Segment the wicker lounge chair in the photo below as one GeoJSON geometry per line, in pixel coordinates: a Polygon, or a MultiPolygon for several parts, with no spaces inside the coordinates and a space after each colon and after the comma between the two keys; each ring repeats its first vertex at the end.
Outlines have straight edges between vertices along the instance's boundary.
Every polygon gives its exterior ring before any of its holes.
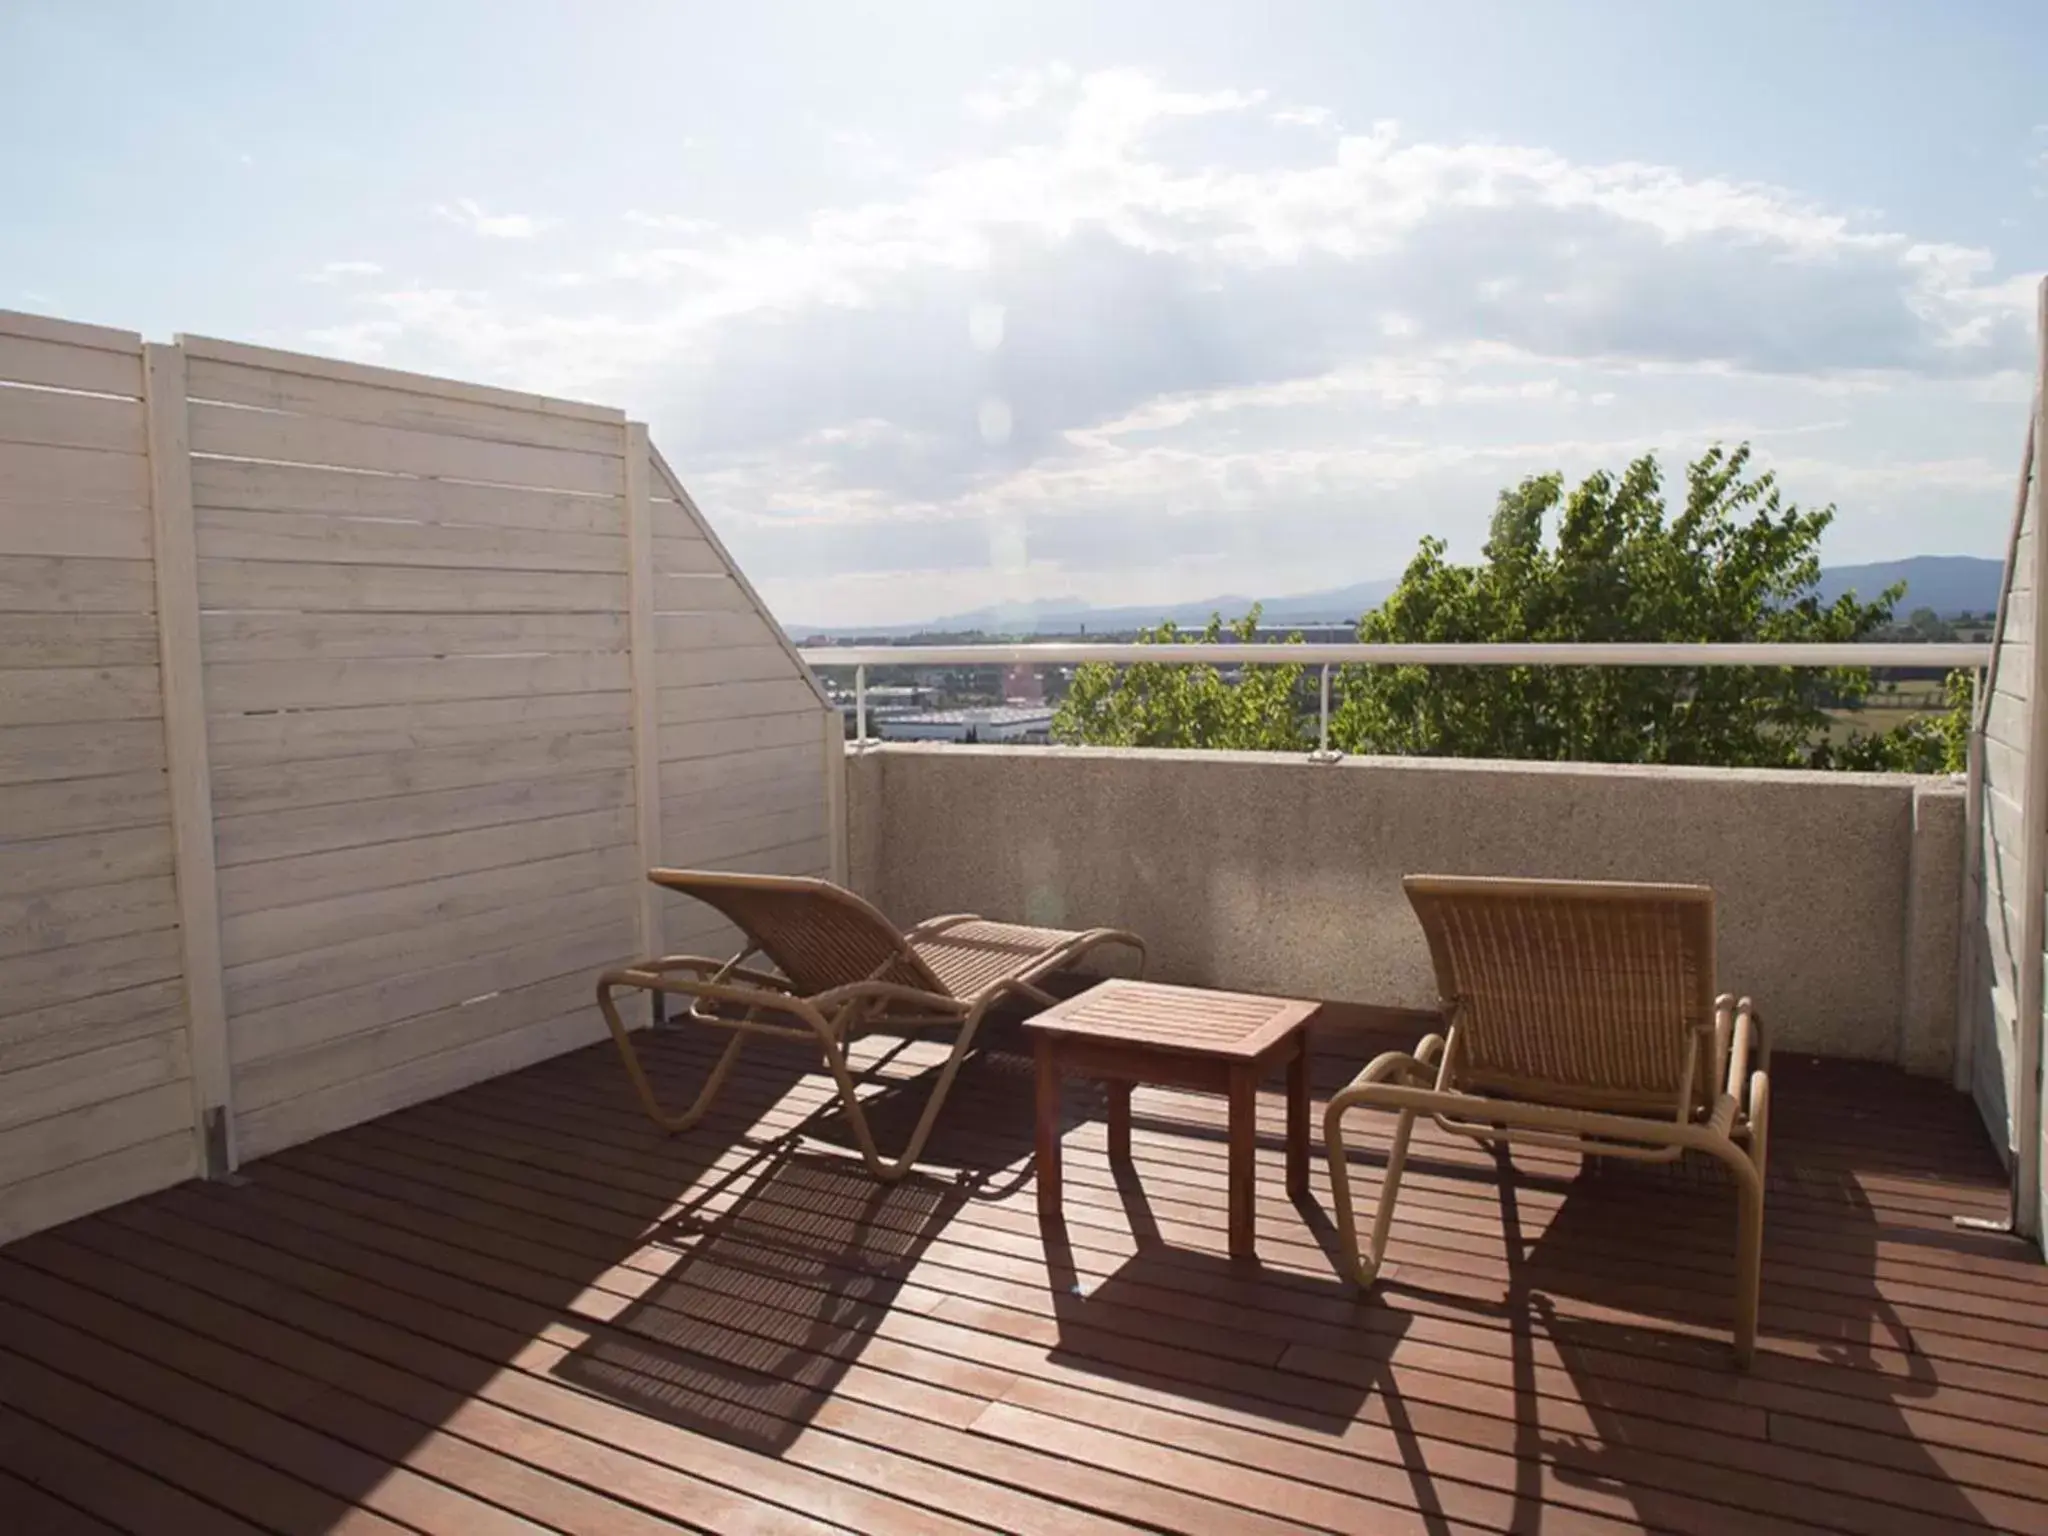
{"type": "Polygon", "coordinates": [[[763,1035],[817,1041],[862,1156],[875,1177],[889,1182],[904,1176],[920,1155],[958,1070],[991,1006],[1013,996],[1047,1006],[1057,1000],[1037,983],[1101,946],[1120,945],[1136,950],[1142,970],[1145,945],[1135,934],[1111,929],[1071,931],[997,923],[968,914],[939,917],[901,931],[866,900],[823,879],[656,869],[649,880],[711,905],[742,931],[746,947],[729,960],[673,956],[606,973],[598,982],[598,1000],[641,1102],[654,1122],[669,1132],[688,1130],[704,1116],[748,1039],[763,1035]],[[953,1029],[954,1045],[903,1152],[892,1162],[876,1149],[847,1060],[847,1047],[861,1036],[930,1028],[953,1029]],[[732,1035],[692,1104],[678,1115],[662,1109],[617,1009],[613,994],[622,988],[685,996],[691,1000],[686,1018],[732,1035]],[[760,955],[775,971],[745,964],[760,955]]]}
{"type": "Polygon", "coordinates": [[[1416,1115],[1487,1144],[1523,1143],[1652,1162],[1675,1160],[1688,1150],[1707,1152],[1730,1169],[1739,1198],[1734,1337],[1738,1363],[1749,1364],[1756,1335],[1768,1121],[1769,1045],[1751,1001],[1715,994],[1713,893],[1707,887],[1415,876],[1403,882],[1430,946],[1447,1027],[1410,1053],[1383,1053],[1327,1105],[1325,1128],[1342,1255],[1361,1287],[1373,1284],[1381,1262],[1416,1115]],[[1398,1114],[1368,1245],[1358,1246],[1342,1132],[1343,1116],[1360,1105],[1398,1114]]]}

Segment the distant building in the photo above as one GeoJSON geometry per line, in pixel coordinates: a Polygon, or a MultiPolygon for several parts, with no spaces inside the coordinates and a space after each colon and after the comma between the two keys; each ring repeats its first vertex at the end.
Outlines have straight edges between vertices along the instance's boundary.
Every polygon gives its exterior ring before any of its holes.
{"type": "Polygon", "coordinates": [[[1003,697],[1007,703],[1036,705],[1044,703],[1044,690],[1038,666],[1020,663],[1009,668],[1003,678],[1003,697]]]}
{"type": "Polygon", "coordinates": [[[870,727],[882,740],[1040,744],[1050,741],[1053,710],[1041,707],[1000,707],[891,713],[871,718],[870,727]]]}

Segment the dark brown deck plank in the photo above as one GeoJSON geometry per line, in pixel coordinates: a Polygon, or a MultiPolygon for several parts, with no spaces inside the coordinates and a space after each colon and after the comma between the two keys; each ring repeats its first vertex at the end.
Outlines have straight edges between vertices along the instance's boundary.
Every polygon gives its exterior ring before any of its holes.
{"type": "MultiPolygon", "coordinates": [[[[890,1198],[833,1163],[830,1086],[809,1057],[770,1048],[744,1060],[723,1101],[691,1136],[666,1138],[637,1117],[609,1050],[583,1051],[254,1164],[248,1188],[185,1187],[0,1253],[0,1469],[50,1508],[134,1530],[234,1529],[229,1507],[273,1529],[483,1529],[629,1530],[686,1520],[709,1529],[1011,1530],[1101,1536],[1139,1524],[1175,1531],[1677,1531],[1851,1529],[1892,1536],[1998,1529],[2048,1534],[2048,1269],[1949,1220],[2003,1205],[1997,1163],[1961,1097],[1874,1067],[1781,1060],[1766,1237],[1764,1340],[1752,1373],[1725,1363],[1733,1206],[1713,1178],[1582,1177],[1569,1154],[1518,1151],[1510,1184],[1484,1150],[1430,1129],[1419,1136],[1382,1286],[1362,1300],[1335,1281],[1316,1220],[1282,1195],[1284,1106],[1277,1081],[1257,1104],[1259,1265],[1226,1260],[1225,1112],[1220,1098],[1141,1088],[1128,1166],[1114,1169],[1085,1087],[1068,1098],[1066,1216],[1050,1251],[1030,1186],[1030,1075],[999,1057],[963,1078],[930,1157],[979,1171],[950,1194],[937,1179],[890,1198]],[[762,1145],[804,1130],[796,1159],[762,1145]]],[[[878,1124],[919,1107],[931,1049],[875,1043],[878,1124]]],[[[645,1039],[650,1071],[671,1098],[691,1087],[709,1043],[665,1031],[645,1039]]],[[[1385,1128],[1359,1116],[1355,1185],[1371,1200],[1385,1128]]],[[[1357,1063],[1323,1055],[1312,1082],[1325,1097],[1357,1063]]]]}
{"type": "MultiPolygon", "coordinates": [[[[1855,1489],[1879,1498],[1938,1512],[1954,1507],[1953,1495],[1942,1483],[1840,1464],[1830,1457],[1801,1457],[1775,1453],[1781,1476],[1818,1486],[1811,1494],[1799,1489],[1793,1500],[1815,1504],[1817,1523],[1832,1525],[1852,1524],[1860,1503],[1829,1498],[1829,1494],[1855,1489]]],[[[1634,1475],[1645,1483],[1717,1489],[1722,1497],[1745,1488],[1753,1519],[1786,1500],[1735,1469],[1772,1453],[1764,1447],[1721,1449],[1722,1469],[1716,1473],[1689,1474],[1684,1466],[1654,1457],[1636,1456],[1634,1475]]],[[[492,1190],[488,1178],[458,1179],[455,1185],[471,1196],[493,1196],[523,1210],[549,1209],[566,1218],[582,1207],[547,1200],[522,1187],[502,1186],[492,1190]]],[[[367,1156],[363,1167],[398,1178],[431,1165],[400,1155],[387,1158],[367,1156]]],[[[2014,1529],[2035,1529],[2037,1508],[2019,1504],[2003,1516],[2014,1529]]],[[[1704,1516],[1699,1528],[1710,1529],[1726,1518],[1726,1510],[1704,1516]]],[[[416,1187],[407,1198],[409,1204],[439,1198],[416,1187]]],[[[566,1241],[580,1241],[566,1220],[556,1231],[566,1241]]],[[[1185,1332],[1167,1332],[1167,1341],[1187,1344],[1185,1332]]],[[[473,1204],[463,1207],[473,1219],[489,1208],[473,1204]]],[[[1027,1306],[1044,1295],[1042,1287],[1023,1298],[1027,1306]]],[[[1919,1529],[1903,1518],[1886,1528],[1919,1529]]],[[[507,1216],[504,1225],[515,1228],[525,1223],[507,1216]]],[[[1671,1435],[1665,1442],[1676,1447],[1683,1438],[1671,1435]]]]}
{"type": "Polygon", "coordinates": [[[28,1536],[118,1536],[118,1528],[65,1502],[36,1486],[0,1470],[0,1511],[6,1511],[10,1529],[28,1536]]]}

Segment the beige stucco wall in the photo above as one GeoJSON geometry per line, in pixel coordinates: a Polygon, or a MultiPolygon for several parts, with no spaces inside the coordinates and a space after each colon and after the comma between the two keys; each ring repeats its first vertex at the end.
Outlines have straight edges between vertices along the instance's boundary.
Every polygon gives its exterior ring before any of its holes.
{"type": "Polygon", "coordinates": [[[1365,758],[1325,765],[1261,754],[891,745],[848,757],[849,864],[854,884],[901,921],[958,909],[1055,924],[1130,926],[1149,939],[1158,978],[1391,1006],[1428,1006],[1434,997],[1426,950],[1398,887],[1403,873],[1428,872],[1707,882],[1719,893],[1720,985],[1756,996],[1782,1049],[1898,1061],[1919,1072],[1946,1073],[1953,1051],[1963,795],[1949,780],[1895,776],[1365,758]]]}

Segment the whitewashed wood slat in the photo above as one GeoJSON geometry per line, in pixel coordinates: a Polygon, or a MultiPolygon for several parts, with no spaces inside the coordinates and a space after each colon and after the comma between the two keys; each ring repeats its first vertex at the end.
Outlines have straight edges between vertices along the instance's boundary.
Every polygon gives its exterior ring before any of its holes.
{"type": "MultiPolygon", "coordinates": [[[[217,861],[221,869],[383,843],[401,842],[487,827],[514,828],[523,823],[631,806],[630,772],[612,771],[568,777],[528,780],[222,818],[216,822],[217,861]]],[[[277,872],[280,883],[290,879],[288,871],[277,872]]],[[[517,830],[500,834],[516,840],[517,830]]]]}
{"type": "Polygon", "coordinates": [[[228,919],[223,928],[224,955],[230,968],[419,926],[424,927],[520,903],[602,887],[621,887],[639,881],[643,872],[636,846],[620,844],[409,884],[379,888],[313,902],[260,908],[228,919]]]}
{"type": "Polygon", "coordinates": [[[155,619],[147,614],[107,613],[0,613],[0,669],[156,665],[159,656],[155,619]]]}
{"type": "Polygon", "coordinates": [[[0,382],[139,398],[142,386],[139,348],[119,352],[69,343],[0,333],[0,382]]]}
{"type": "Polygon", "coordinates": [[[323,997],[316,1008],[297,1003],[236,1016],[230,1023],[237,1066],[419,1016],[561,975],[579,975],[592,980],[597,969],[633,955],[635,944],[633,918],[622,895],[619,920],[584,932],[556,931],[542,940],[494,952],[474,953],[427,970],[383,978],[323,997]]]}
{"type": "MultiPolygon", "coordinates": [[[[102,777],[110,765],[128,767],[139,773],[163,770],[165,741],[159,721],[132,721],[12,727],[0,732],[0,784],[10,785],[102,777]]],[[[0,841],[41,831],[33,825],[0,821],[0,841]]]]}
{"type": "Polygon", "coordinates": [[[41,556],[92,559],[148,560],[153,556],[148,511],[140,508],[54,501],[10,502],[0,487],[0,556],[41,556]]]}
{"type": "Polygon", "coordinates": [[[798,773],[740,781],[719,788],[663,798],[664,823],[685,835],[694,830],[775,814],[814,810],[826,814],[830,808],[822,756],[813,753],[813,761],[798,773]]]}
{"type": "Polygon", "coordinates": [[[2002,684],[1992,695],[1986,719],[1986,734],[2022,756],[2028,747],[2028,707],[2024,699],[2008,691],[2002,684]]]}
{"type": "Polygon", "coordinates": [[[184,1128],[189,1136],[192,1103],[190,1082],[183,1077],[141,1091],[81,1104],[59,1114],[0,1132],[0,1190],[54,1170],[75,1166],[137,1144],[162,1138],[184,1128]]]}
{"type": "Polygon", "coordinates": [[[657,645],[662,652],[723,649],[777,644],[777,630],[759,615],[749,611],[724,612],[656,614],[655,621],[657,645]]]}
{"type": "Polygon", "coordinates": [[[681,576],[727,574],[727,566],[717,550],[701,537],[693,534],[686,537],[657,537],[652,541],[655,573],[662,575],[681,576]]]}
{"type": "MultiPolygon", "coordinates": [[[[655,637],[649,452],[645,424],[629,421],[622,435],[631,566],[629,597],[631,677],[631,716],[636,843],[641,864],[651,867],[660,857],[662,842],[657,713],[660,666],[655,637]]],[[[636,887],[636,928],[640,953],[658,955],[666,952],[660,902],[644,882],[636,887]]]]}
{"type": "Polygon", "coordinates": [[[201,558],[200,595],[205,609],[254,609],[341,612],[386,611],[424,613],[502,612],[620,612],[624,609],[626,576],[618,574],[473,569],[454,572],[436,568],[201,558]]]}
{"type": "Polygon", "coordinates": [[[614,731],[627,716],[627,694],[610,693],[538,695],[526,698],[302,710],[240,716],[216,715],[209,723],[210,748],[216,768],[464,746],[505,745],[544,734],[614,731]]]}
{"type": "Polygon", "coordinates": [[[139,508],[148,506],[148,461],[137,453],[34,445],[0,441],[0,500],[16,503],[60,502],[139,508]]]}
{"type": "Polygon", "coordinates": [[[159,669],[154,666],[0,670],[0,728],[87,722],[153,719],[161,715],[159,669]]]}
{"type": "Polygon", "coordinates": [[[387,889],[478,871],[508,867],[567,854],[630,844],[632,835],[628,811],[610,810],[382,843],[298,857],[290,860],[221,869],[220,896],[224,917],[229,918],[267,906],[312,902],[362,892],[387,889]]]}
{"type": "Polygon", "coordinates": [[[238,1079],[238,1104],[247,1113],[343,1084],[391,1073],[407,1064],[565,1016],[594,1014],[591,976],[576,972],[427,1014],[251,1062],[244,1067],[238,1079]]]}
{"type": "Polygon", "coordinates": [[[197,1145],[188,1128],[0,1189],[0,1244],[165,1188],[190,1178],[197,1172],[197,1145]]]}
{"type": "Polygon", "coordinates": [[[0,959],[174,926],[177,922],[176,887],[169,876],[0,898],[0,959]]]}
{"type": "MultiPolygon", "coordinates": [[[[626,621],[623,613],[504,613],[414,614],[218,612],[201,615],[203,643],[209,664],[256,661],[416,658],[622,652],[626,649],[626,621]]],[[[0,614],[0,655],[5,651],[8,617],[0,614]]]]}
{"type": "MultiPolygon", "coordinates": [[[[207,669],[207,706],[218,715],[286,709],[339,708],[494,699],[521,699],[550,694],[583,695],[624,691],[628,683],[628,662],[624,654],[596,652],[553,656],[463,657],[216,663],[207,669]]],[[[0,674],[0,710],[5,708],[5,674],[0,674]]]]}
{"type": "Polygon", "coordinates": [[[0,556],[0,613],[108,613],[153,614],[155,607],[154,573],[151,561],[93,558],[0,556]]]}
{"type": "Polygon", "coordinates": [[[201,508],[389,518],[458,526],[619,535],[624,531],[623,499],[517,487],[476,485],[330,468],[198,458],[192,465],[195,500],[201,508]]]}
{"type": "Polygon", "coordinates": [[[116,354],[140,357],[141,339],[138,333],[124,330],[0,308],[0,335],[19,337],[57,344],[112,352],[116,354]]]}
{"type": "Polygon", "coordinates": [[[506,1074],[595,1042],[605,1029],[594,1009],[583,1009],[545,1023],[498,1035],[238,1116],[240,1141],[249,1157],[259,1157],[354,1124],[506,1074]]]}
{"type": "Polygon", "coordinates": [[[815,702],[807,684],[799,678],[787,677],[779,680],[719,683],[690,687],[663,687],[660,694],[661,722],[665,725],[723,721],[740,718],[794,713],[815,702]]]}
{"type": "Polygon", "coordinates": [[[348,361],[257,346],[204,336],[182,335],[177,339],[189,362],[211,361],[478,403],[586,421],[623,423],[623,413],[613,408],[348,361]]]}
{"type": "Polygon", "coordinates": [[[623,494],[623,470],[619,457],[485,441],[442,434],[196,403],[189,408],[192,451],[200,455],[369,470],[472,482],[513,485],[609,496],[623,494]]]}
{"type": "Polygon", "coordinates": [[[823,769],[819,746],[801,741],[790,745],[761,747],[755,751],[663,763],[659,778],[663,799],[680,799],[723,794],[761,782],[777,783],[810,777],[817,780],[823,769]]]}
{"type": "Polygon", "coordinates": [[[437,967],[453,956],[496,952],[545,943],[563,932],[579,932],[630,917],[639,882],[615,882],[578,891],[551,892],[535,899],[230,967],[225,976],[230,1012],[237,1018],[437,967]]]}
{"type": "Polygon", "coordinates": [[[831,700],[780,627],[775,625],[771,612],[739,566],[658,450],[650,445],[649,458],[656,495],[665,493],[676,502],[690,527],[711,546],[729,570],[731,578],[744,595],[747,607],[772,627],[773,639],[785,649],[799,676],[803,678],[821,709],[833,707],[831,700]]]}
{"type": "Polygon", "coordinates": [[[167,823],[148,826],[10,842],[0,858],[0,898],[47,893],[87,885],[143,879],[173,873],[171,833],[167,823]]]}
{"type": "Polygon", "coordinates": [[[655,609],[657,615],[714,612],[752,612],[752,605],[745,592],[730,575],[675,575],[657,574],[654,583],[655,609]]]}
{"type": "Polygon", "coordinates": [[[34,1010],[0,1016],[0,1074],[182,1028],[184,1005],[182,980],[169,979],[34,1010]]]}
{"type": "Polygon", "coordinates": [[[824,843],[828,833],[827,812],[821,785],[820,792],[809,805],[713,823],[689,822],[668,828],[665,856],[671,866],[694,868],[737,861],[797,844],[824,843]]]}
{"type": "Polygon", "coordinates": [[[525,735],[500,742],[227,767],[215,774],[215,814],[222,817],[278,811],[531,779],[623,770],[631,766],[631,733],[620,730],[525,735]]]}
{"type": "Polygon", "coordinates": [[[393,566],[461,571],[476,570],[624,573],[627,549],[622,535],[551,531],[268,511],[203,509],[197,514],[201,548],[209,559],[393,566]]]}
{"type": "Polygon", "coordinates": [[[413,390],[195,357],[188,364],[188,389],[195,400],[253,407],[311,417],[531,446],[605,454],[618,452],[619,432],[614,422],[413,390]]]}
{"type": "Polygon", "coordinates": [[[144,451],[142,407],[138,400],[19,387],[0,387],[0,442],[4,442],[138,454],[144,451]]]}
{"type": "Polygon", "coordinates": [[[820,730],[826,793],[829,878],[843,886],[851,886],[851,843],[846,770],[846,732],[842,721],[835,711],[820,717],[820,730]]]}
{"type": "Polygon", "coordinates": [[[695,720],[685,723],[665,724],[660,728],[661,758],[666,763],[715,757],[741,756],[763,748],[808,743],[816,738],[820,711],[814,706],[802,710],[755,717],[741,717],[719,721],[695,720]]]}
{"type": "Polygon", "coordinates": [[[96,1100],[137,1092],[188,1075],[187,1045],[181,1030],[175,1029],[0,1075],[0,1130],[31,1123],[96,1100]]]}
{"type": "Polygon", "coordinates": [[[664,688],[697,687],[716,683],[802,681],[795,667],[780,647],[771,643],[722,649],[683,650],[664,654],[659,678],[664,688]]]}
{"type": "Polygon", "coordinates": [[[181,956],[178,930],[166,928],[0,958],[0,995],[11,1010],[28,1012],[170,978],[181,974],[181,956]]]}

